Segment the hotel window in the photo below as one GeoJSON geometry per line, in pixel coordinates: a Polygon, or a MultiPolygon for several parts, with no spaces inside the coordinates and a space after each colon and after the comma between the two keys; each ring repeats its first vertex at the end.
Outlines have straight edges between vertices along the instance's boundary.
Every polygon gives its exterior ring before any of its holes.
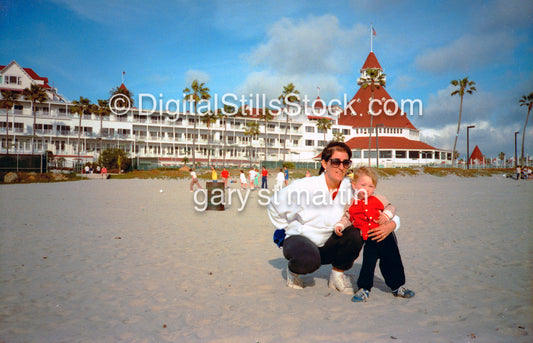
{"type": "Polygon", "coordinates": [[[357,150],[352,150],[352,158],[356,159],[360,159],[361,157],[361,151],[357,150]]]}
{"type": "Polygon", "coordinates": [[[391,150],[387,150],[381,151],[380,149],[379,154],[380,158],[392,158],[392,152],[391,150]]]}
{"type": "Polygon", "coordinates": [[[409,151],[409,158],[414,159],[418,159],[420,155],[419,152],[420,151],[409,151]]]}
{"type": "Polygon", "coordinates": [[[315,132],[315,128],[311,126],[306,126],[305,128],[306,132],[310,133],[314,133],[315,132]]]}
{"type": "Polygon", "coordinates": [[[309,147],[313,147],[314,145],[314,141],[312,140],[305,140],[305,146],[309,147]]]}
{"type": "Polygon", "coordinates": [[[22,123],[15,123],[14,126],[14,130],[15,132],[19,132],[19,133],[23,132],[24,124],[22,123]]]}
{"type": "MultiPolygon", "coordinates": [[[[377,154],[375,150],[372,150],[370,153],[370,158],[376,158],[377,154]]],[[[364,151],[364,158],[368,158],[369,157],[368,150],[364,151]]]]}
{"type": "Polygon", "coordinates": [[[342,132],[344,135],[350,135],[350,129],[343,129],[342,132]]]}
{"type": "Polygon", "coordinates": [[[333,128],[332,131],[333,134],[338,133],[340,133],[340,129],[338,128],[333,128]]]}
{"type": "Polygon", "coordinates": [[[406,156],[406,151],[401,150],[397,150],[396,152],[395,150],[395,157],[398,158],[406,158],[407,154],[406,156]]]}

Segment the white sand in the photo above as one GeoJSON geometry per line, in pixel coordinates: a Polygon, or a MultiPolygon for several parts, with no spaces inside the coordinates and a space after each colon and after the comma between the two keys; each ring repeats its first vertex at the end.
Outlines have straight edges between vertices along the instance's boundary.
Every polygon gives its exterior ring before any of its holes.
{"type": "MultiPolygon", "coordinates": [[[[196,212],[186,180],[96,180],[62,183],[0,186],[0,342],[392,342],[531,342],[533,330],[532,277],[532,181],[516,181],[499,176],[473,178],[418,176],[383,179],[377,188],[398,207],[403,227],[397,232],[407,277],[407,286],[417,291],[413,299],[398,299],[391,296],[378,270],[370,302],[362,304],[351,303],[351,297],[328,289],[327,280],[331,267],[326,265],[303,279],[309,286],[301,291],[285,287],[285,261],[280,250],[272,243],[273,229],[256,191],[252,194],[244,210],[239,212],[236,202],[224,211],[196,212]]],[[[361,255],[348,274],[359,275],[361,255]]]]}

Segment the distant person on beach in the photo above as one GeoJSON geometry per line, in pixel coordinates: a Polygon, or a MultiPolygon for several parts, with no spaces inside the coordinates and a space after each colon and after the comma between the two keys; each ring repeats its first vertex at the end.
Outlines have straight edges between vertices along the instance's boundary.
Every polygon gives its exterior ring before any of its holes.
{"type": "Polygon", "coordinates": [[[248,173],[248,178],[251,191],[252,190],[254,190],[254,186],[255,172],[254,168],[251,168],[248,173]]]}
{"type": "Polygon", "coordinates": [[[304,176],[308,177],[311,177],[311,174],[309,170],[306,170],[306,175],[304,176]]]}
{"type": "Polygon", "coordinates": [[[516,170],[517,180],[521,179],[521,167],[519,164],[516,168],[516,170]]]}
{"type": "MultiPolygon", "coordinates": [[[[352,202],[352,190],[349,179],[345,178],[346,171],[351,167],[351,150],[344,142],[330,142],[323,150],[321,154],[321,168],[318,176],[307,177],[296,180],[273,196],[267,208],[267,212],[272,223],[276,229],[274,236],[274,242],[283,249],[283,255],[288,260],[287,271],[287,286],[298,289],[305,287],[301,275],[312,273],[319,269],[321,265],[332,264],[332,270],[329,280],[329,287],[350,294],[354,293],[352,281],[344,272],[352,267],[363,245],[363,240],[359,229],[350,226],[344,229],[341,236],[334,234],[334,226],[343,215],[345,205],[352,202]],[[324,199],[319,202],[308,199],[324,199]]],[[[386,236],[399,226],[399,219],[396,215],[392,220],[383,225],[373,229],[372,236],[386,236]]]]}
{"type": "Polygon", "coordinates": [[[531,168],[527,167],[525,167],[524,170],[524,179],[529,180],[529,179],[531,175],[531,168]]]}
{"type": "Polygon", "coordinates": [[[198,178],[194,168],[192,168],[190,172],[191,180],[190,187],[190,191],[193,192],[193,186],[196,184],[199,189],[203,189],[202,188],[198,180],[198,178]]]}
{"type": "Polygon", "coordinates": [[[104,166],[101,171],[102,178],[107,179],[108,174],[107,176],[108,171],[107,173],[107,168],[104,166]]]}
{"type": "Polygon", "coordinates": [[[259,173],[257,168],[254,168],[254,186],[255,188],[259,188],[259,173]]]}
{"type": "Polygon", "coordinates": [[[335,233],[341,237],[345,228],[351,226],[358,228],[365,243],[362,265],[357,283],[358,290],[351,300],[355,302],[364,302],[368,301],[373,284],[375,268],[378,260],[380,260],[379,266],[386,283],[391,289],[394,296],[406,298],[412,298],[416,293],[404,287],[405,281],[405,273],[395,235],[392,231],[389,235],[377,236],[371,235],[371,230],[389,222],[395,214],[396,209],[385,197],[374,193],[378,180],[378,174],[372,167],[360,167],[353,172],[352,187],[355,193],[354,198],[351,204],[346,204],[344,213],[341,219],[335,226],[335,233]]]}
{"type": "Polygon", "coordinates": [[[262,175],[262,183],[261,188],[263,189],[267,189],[268,187],[268,172],[264,165],[262,168],[261,177],[262,175]]]}
{"type": "Polygon", "coordinates": [[[218,176],[217,172],[213,166],[211,166],[211,174],[212,182],[217,182],[218,178],[218,176]]]}
{"type": "Polygon", "coordinates": [[[223,180],[225,189],[226,188],[228,188],[229,173],[225,167],[224,166],[222,173],[221,171],[221,176],[223,180]]]}
{"type": "Polygon", "coordinates": [[[281,168],[276,177],[276,182],[275,186],[274,191],[278,191],[282,189],[285,180],[285,176],[283,170],[281,168]]]}
{"type": "Polygon", "coordinates": [[[246,176],[243,170],[240,170],[240,183],[241,189],[246,189],[247,182],[246,181],[246,176]]]}
{"type": "Polygon", "coordinates": [[[288,180],[289,182],[289,171],[286,166],[285,168],[284,166],[284,176],[285,186],[288,186],[289,185],[288,180]]]}

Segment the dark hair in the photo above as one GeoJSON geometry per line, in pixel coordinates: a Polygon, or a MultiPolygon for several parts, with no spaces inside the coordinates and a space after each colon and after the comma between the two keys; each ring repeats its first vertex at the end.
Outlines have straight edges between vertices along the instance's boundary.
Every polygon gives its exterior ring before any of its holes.
{"type": "MultiPolygon", "coordinates": [[[[321,160],[323,160],[327,162],[331,157],[335,151],[346,152],[348,155],[348,159],[351,159],[352,155],[351,149],[350,149],[348,145],[343,142],[334,141],[330,141],[327,145],[323,150],[321,154],[321,160]]],[[[324,170],[323,166],[321,166],[319,172],[319,176],[323,171],[324,173],[324,170]]]]}

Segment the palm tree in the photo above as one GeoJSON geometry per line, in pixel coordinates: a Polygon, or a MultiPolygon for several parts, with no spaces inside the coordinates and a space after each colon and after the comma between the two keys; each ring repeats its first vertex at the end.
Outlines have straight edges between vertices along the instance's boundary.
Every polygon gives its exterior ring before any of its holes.
{"type": "Polygon", "coordinates": [[[122,84],[119,86],[114,88],[110,91],[111,97],[110,99],[113,99],[111,103],[109,103],[109,107],[112,109],[116,108],[117,106],[122,107],[121,101],[129,102],[126,104],[130,108],[132,108],[134,104],[134,97],[133,99],[134,94],[122,84]],[[115,97],[120,94],[124,96],[121,100],[121,97],[115,97]]]}
{"type": "Polygon", "coordinates": [[[329,129],[331,129],[332,125],[332,121],[326,118],[321,118],[317,120],[317,128],[318,130],[322,130],[324,133],[324,147],[326,144],[326,134],[329,129]]]}
{"type": "Polygon", "coordinates": [[[31,104],[32,112],[34,119],[33,123],[32,150],[32,156],[34,153],[34,140],[36,136],[35,134],[36,126],[36,120],[35,103],[42,103],[48,100],[48,97],[44,88],[33,83],[30,87],[23,90],[23,95],[26,100],[30,100],[31,104]]]}
{"type": "Polygon", "coordinates": [[[252,139],[260,134],[259,123],[255,121],[250,121],[246,123],[247,128],[244,133],[245,136],[249,136],[250,146],[250,150],[249,154],[250,158],[250,169],[252,166],[252,139]]]}
{"type": "Polygon", "coordinates": [[[519,100],[520,106],[527,106],[528,110],[527,114],[526,119],[522,133],[522,138],[521,155],[520,160],[522,164],[524,161],[524,146],[525,134],[529,115],[531,110],[533,106],[533,93],[528,94],[530,95],[525,95],[519,100]]]}
{"type": "Polygon", "coordinates": [[[261,113],[260,117],[264,120],[265,131],[264,134],[264,160],[266,166],[267,156],[267,147],[268,127],[268,122],[272,120],[274,118],[269,108],[265,108],[265,111],[261,113]]]}
{"type": "Polygon", "coordinates": [[[217,119],[217,115],[212,113],[211,111],[207,111],[206,113],[202,115],[201,120],[202,122],[206,124],[208,131],[208,165],[210,165],[210,155],[212,142],[211,141],[211,132],[210,128],[211,124],[212,124],[216,123],[217,119]]]}
{"type": "Polygon", "coordinates": [[[77,162],[80,163],[80,149],[81,151],[80,144],[81,144],[82,118],[84,114],[90,114],[94,108],[90,102],[90,100],[86,98],[80,96],[79,100],[72,101],[72,105],[69,109],[70,112],[78,114],[79,118],[78,134],[77,157],[77,162]]]}
{"type": "Polygon", "coordinates": [[[6,109],[6,155],[9,155],[10,142],[9,141],[9,110],[13,108],[14,105],[18,104],[17,98],[18,100],[19,93],[9,90],[1,90],[2,99],[0,101],[0,108],[6,109]]]}
{"type": "Polygon", "coordinates": [[[332,135],[334,136],[333,140],[339,142],[344,142],[345,138],[343,133],[341,132],[336,132],[332,135]]]}
{"type": "Polygon", "coordinates": [[[222,120],[223,120],[224,129],[223,148],[223,167],[225,167],[226,160],[226,156],[227,136],[227,117],[228,113],[233,113],[233,107],[225,104],[223,108],[223,110],[218,112],[218,117],[222,120]]]}
{"type": "Polygon", "coordinates": [[[95,105],[94,112],[96,114],[100,117],[100,138],[99,136],[100,144],[100,153],[102,153],[103,149],[102,133],[103,127],[103,117],[110,115],[111,111],[107,100],[104,100],[98,99],[98,105],[95,105]]]}
{"type": "Polygon", "coordinates": [[[207,100],[211,98],[208,87],[206,87],[204,83],[200,83],[198,80],[194,80],[191,85],[191,88],[187,87],[183,90],[184,100],[194,103],[193,124],[193,140],[192,157],[192,161],[193,167],[196,166],[195,156],[196,138],[196,123],[197,105],[199,101],[203,100],[207,100]]]}
{"type": "Polygon", "coordinates": [[[282,103],[285,108],[286,122],[284,142],[283,161],[285,163],[286,155],[286,142],[288,137],[289,117],[289,112],[290,108],[286,108],[290,105],[295,104],[299,104],[300,102],[298,94],[300,93],[295,87],[293,83],[289,83],[289,84],[283,87],[282,94],[278,98],[282,103]]]}
{"type": "Polygon", "coordinates": [[[498,155],[498,156],[501,161],[503,166],[503,164],[505,158],[505,154],[504,152],[500,152],[498,155]]]}
{"type": "Polygon", "coordinates": [[[379,89],[381,86],[386,87],[386,74],[384,74],[380,68],[368,68],[364,70],[363,76],[364,75],[361,79],[361,86],[366,89],[369,85],[371,88],[371,101],[369,107],[370,124],[369,131],[369,140],[368,157],[368,161],[369,167],[371,164],[371,141],[373,126],[373,113],[375,113],[373,110],[374,102],[374,93],[375,89],[379,89]]]}
{"type": "MultiPolygon", "coordinates": [[[[451,97],[457,94],[460,96],[460,109],[458,123],[457,130],[452,151],[455,152],[457,141],[459,135],[462,112],[463,99],[465,92],[471,94],[478,89],[474,86],[476,82],[468,80],[468,77],[463,78],[465,79],[452,80],[451,83],[453,86],[460,87],[451,93],[451,97]]],[[[456,166],[455,165],[455,153],[452,162],[452,167],[456,166]]]]}

